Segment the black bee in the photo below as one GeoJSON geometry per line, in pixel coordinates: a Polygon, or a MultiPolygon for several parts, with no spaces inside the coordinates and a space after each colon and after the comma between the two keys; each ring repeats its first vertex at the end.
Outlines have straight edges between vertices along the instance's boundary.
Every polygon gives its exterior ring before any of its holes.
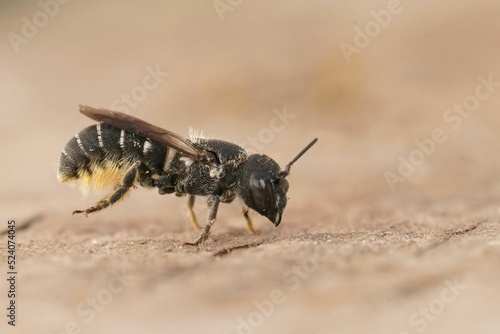
{"type": "Polygon", "coordinates": [[[197,239],[188,245],[198,245],[209,237],[211,226],[215,223],[219,202],[230,203],[238,196],[244,204],[243,213],[250,231],[255,232],[248,213],[248,207],[268,218],[276,227],[280,224],[287,201],[286,194],[290,185],[286,179],[290,172],[290,168],[302,155],[316,143],[317,138],[307,145],[282,171],[277,163],[266,155],[255,154],[249,155],[242,147],[225,141],[213,139],[194,138],[190,140],[129,115],[103,109],[97,109],[86,106],[80,106],[80,112],[100,123],[86,128],[73,137],[66,145],[60,156],[58,178],[60,182],[80,182],[81,189],[98,188],[113,186],[115,191],[88,209],[74,211],[73,214],[82,214],[87,215],[105,208],[120,200],[137,181],[141,186],[158,188],[159,195],[174,193],[179,196],[188,195],[188,212],[194,226],[200,229],[193,211],[195,196],[208,196],[209,215],[208,222],[197,239]]]}

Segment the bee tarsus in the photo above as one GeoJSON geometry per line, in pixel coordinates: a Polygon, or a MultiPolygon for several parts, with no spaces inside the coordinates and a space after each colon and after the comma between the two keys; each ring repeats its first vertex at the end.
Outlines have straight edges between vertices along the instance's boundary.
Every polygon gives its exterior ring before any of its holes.
{"type": "Polygon", "coordinates": [[[210,196],[208,199],[209,210],[208,222],[205,226],[200,234],[196,240],[192,242],[185,242],[184,245],[193,246],[197,246],[207,240],[210,235],[212,226],[215,222],[220,200],[218,196],[210,196]]]}

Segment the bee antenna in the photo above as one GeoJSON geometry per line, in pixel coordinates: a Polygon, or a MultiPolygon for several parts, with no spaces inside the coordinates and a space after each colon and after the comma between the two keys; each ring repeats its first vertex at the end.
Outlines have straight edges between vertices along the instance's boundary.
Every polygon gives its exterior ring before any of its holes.
{"type": "Polygon", "coordinates": [[[310,142],[291,162],[286,165],[285,170],[280,172],[279,176],[282,177],[286,177],[290,174],[290,170],[293,164],[305,154],[313,145],[317,142],[318,138],[316,138],[310,142]]]}

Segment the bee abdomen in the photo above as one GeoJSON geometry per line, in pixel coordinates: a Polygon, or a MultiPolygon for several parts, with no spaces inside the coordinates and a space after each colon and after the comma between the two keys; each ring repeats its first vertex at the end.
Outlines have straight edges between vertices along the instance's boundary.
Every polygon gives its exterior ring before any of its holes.
{"type": "Polygon", "coordinates": [[[57,177],[59,182],[63,183],[68,182],[76,182],[78,178],[78,165],[69,155],[66,150],[67,148],[66,146],[61,153],[59,163],[58,173],[57,177]]]}
{"type": "Polygon", "coordinates": [[[135,160],[140,159],[140,156],[133,154],[125,149],[125,145],[130,146],[130,141],[124,142],[132,135],[121,130],[104,124],[97,124],[86,128],[73,137],[66,145],[61,154],[59,163],[58,178],[59,182],[67,182],[74,183],[80,180],[80,185],[83,191],[92,188],[99,189],[108,186],[116,186],[122,179],[126,171],[135,160]]]}
{"type": "Polygon", "coordinates": [[[83,130],[72,138],[66,145],[62,151],[60,157],[58,173],[58,180],[61,182],[76,182],[80,177],[82,171],[91,172],[89,170],[91,159],[95,160],[94,153],[92,150],[93,145],[89,145],[89,151],[85,148],[81,136],[83,136],[87,142],[86,132],[90,131],[91,127],[95,129],[94,125],[83,130]]]}

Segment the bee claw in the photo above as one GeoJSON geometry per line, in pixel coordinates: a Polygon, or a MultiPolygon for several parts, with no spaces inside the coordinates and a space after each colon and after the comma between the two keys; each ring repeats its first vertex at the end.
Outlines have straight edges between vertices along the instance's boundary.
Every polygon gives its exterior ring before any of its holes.
{"type": "Polygon", "coordinates": [[[207,240],[210,234],[210,228],[205,227],[205,228],[199,236],[194,242],[187,242],[183,243],[183,246],[198,246],[202,244],[203,242],[207,240]]]}
{"type": "Polygon", "coordinates": [[[88,213],[87,210],[76,210],[72,212],[72,214],[73,216],[77,214],[81,214],[85,216],[86,217],[88,217],[88,213]]]}
{"type": "Polygon", "coordinates": [[[211,227],[215,222],[215,217],[217,210],[219,202],[219,198],[216,198],[214,203],[211,209],[211,214],[210,216],[214,218],[210,220],[209,221],[200,234],[197,239],[193,242],[186,242],[182,244],[185,246],[198,246],[200,245],[209,238],[211,231],[211,227]]]}

